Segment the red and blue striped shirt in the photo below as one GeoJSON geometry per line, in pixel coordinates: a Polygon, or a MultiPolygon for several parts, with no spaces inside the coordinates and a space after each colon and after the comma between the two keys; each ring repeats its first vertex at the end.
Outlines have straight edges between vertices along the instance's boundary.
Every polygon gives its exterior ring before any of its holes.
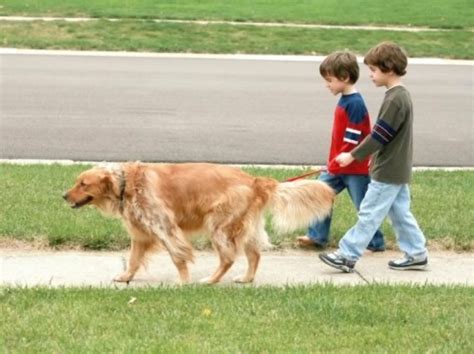
{"type": "Polygon", "coordinates": [[[360,93],[356,92],[351,94],[341,96],[336,107],[335,111],[330,151],[328,162],[328,172],[332,174],[359,174],[368,175],[369,158],[362,161],[356,161],[345,167],[340,167],[338,163],[334,160],[336,156],[342,152],[349,152],[361,143],[371,131],[370,117],[364,101],[360,93]]]}

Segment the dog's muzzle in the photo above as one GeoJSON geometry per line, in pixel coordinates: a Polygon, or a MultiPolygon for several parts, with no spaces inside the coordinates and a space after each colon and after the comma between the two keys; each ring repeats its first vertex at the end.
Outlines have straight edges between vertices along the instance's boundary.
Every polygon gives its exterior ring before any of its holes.
{"type": "Polygon", "coordinates": [[[63,199],[64,199],[70,204],[71,208],[79,208],[89,203],[93,200],[93,198],[92,196],[88,196],[82,200],[74,203],[74,202],[69,201],[69,196],[67,192],[63,194],[63,199]]]}

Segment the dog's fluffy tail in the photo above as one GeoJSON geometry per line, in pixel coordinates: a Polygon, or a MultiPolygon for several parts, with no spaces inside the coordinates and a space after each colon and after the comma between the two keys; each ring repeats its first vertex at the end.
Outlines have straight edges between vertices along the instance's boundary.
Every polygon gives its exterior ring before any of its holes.
{"type": "Polygon", "coordinates": [[[333,205],[335,194],[332,188],[323,182],[312,180],[298,180],[296,181],[279,183],[271,197],[268,206],[273,216],[273,224],[276,230],[281,233],[289,232],[306,227],[314,221],[323,219],[330,214],[333,205]]]}

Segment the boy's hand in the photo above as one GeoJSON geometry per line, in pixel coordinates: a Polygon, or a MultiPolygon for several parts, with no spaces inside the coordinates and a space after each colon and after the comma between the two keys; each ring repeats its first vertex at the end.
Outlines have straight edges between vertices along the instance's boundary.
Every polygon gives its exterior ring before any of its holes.
{"type": "Polygon", "coordinates": [[[354,161],[354,157],[349,153],[345,152],[344,153],[340,153],[335,159],[336,161],[341,167],[345,167],[350,164],[354,161]]]}

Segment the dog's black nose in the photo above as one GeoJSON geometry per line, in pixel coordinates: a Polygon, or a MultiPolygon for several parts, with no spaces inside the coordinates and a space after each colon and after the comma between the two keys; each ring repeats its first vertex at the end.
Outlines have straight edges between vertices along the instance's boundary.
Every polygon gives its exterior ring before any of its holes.
{"type": "Polygon", "coordinates": [[[68,194],[69,193],[65,192],[62,197],[63,197],[63,199],[67,200],[68,196],[68,194]]]}

